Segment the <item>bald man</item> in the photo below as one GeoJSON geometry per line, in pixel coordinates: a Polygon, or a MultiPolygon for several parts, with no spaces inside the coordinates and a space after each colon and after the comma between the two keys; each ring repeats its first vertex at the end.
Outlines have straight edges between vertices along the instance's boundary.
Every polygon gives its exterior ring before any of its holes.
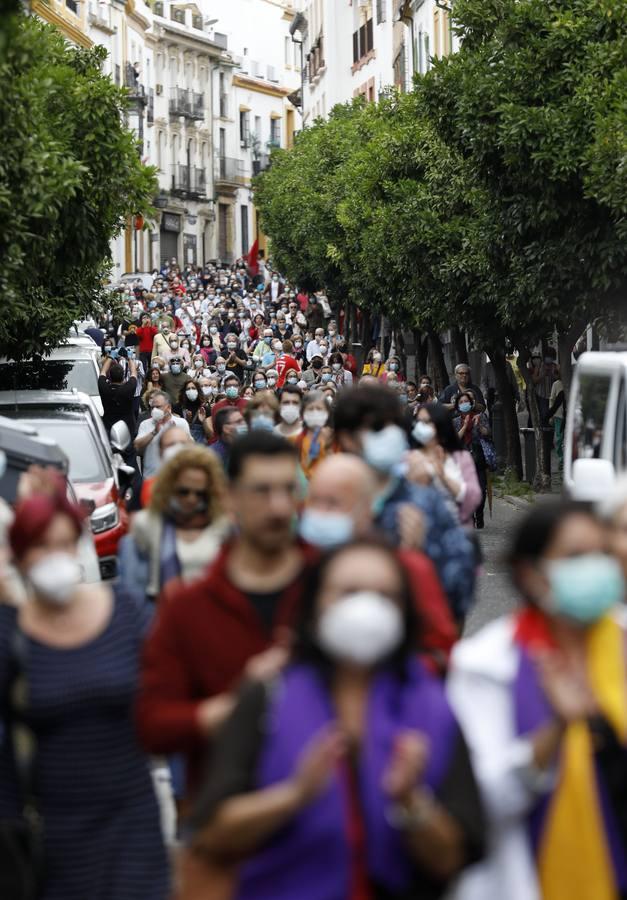
{"type": "MultiPolygon", "coordinates": [[[[177,452],[171,448],[177,448],[195,443],[189,431],[177,426],[173,426],[163,433],[159,446],[159,464],[160,466],[170,458],[173,452],[177,452]]],[[[159,471],[151,477],[144,479],[141,490],[141,507],[145,508],[149,505],[153,486],[155,480],[159,471]]]]}
{"type": "MultiPolygon", "coordinates": [[[[327,550],[358,537],[363,537],[374,532],[374,505],[378,490],[377,481],[372,469],[359,456],[339,453],[322,460],[314,470],[310,482],[306,507],[301,518],[300,533],[306,541],[327,550]]],[[[398,555],[406,571],[415,597],[421,625],[419,643],[440,672],[445,670],[450,651],[458,636],[456,626],[434,566],[425,554],[414,549],[398,549],[398,555]]]]}

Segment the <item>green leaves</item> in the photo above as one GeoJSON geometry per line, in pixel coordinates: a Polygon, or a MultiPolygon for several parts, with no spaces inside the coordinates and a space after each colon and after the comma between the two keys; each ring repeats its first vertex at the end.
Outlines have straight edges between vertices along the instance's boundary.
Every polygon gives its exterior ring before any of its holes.
{"type": "Polygon", "coordinates": [[[127,215],[142,210],[148,213],[156,188],[154,172],[141,164],[135,140],[122,124],[127,97],[99,72],[104,50],[70,48],[56,30],[32,17],[17,16],[13,22],[11,40],[0,57],[0,79],[4,89],[0,97],[0,118],[3,123],[3,151],[0,155],[0,285],[3,307],[0,317],[0,354],[17,358],[45,352],[67,333],[73,320],[89,315],[97,305],[109,254],[110,241],[127,215]]]}

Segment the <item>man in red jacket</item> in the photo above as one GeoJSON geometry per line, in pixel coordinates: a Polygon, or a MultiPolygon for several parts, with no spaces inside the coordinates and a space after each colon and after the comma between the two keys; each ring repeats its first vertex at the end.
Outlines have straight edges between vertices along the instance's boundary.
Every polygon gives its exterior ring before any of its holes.
{"type": "Polygon", "coordinates": [[[151,365],[151,360],[154,338],[158,332],[158,328],[152,325],[150,317],[147,315],[142,317],[142,326],[136,329],[136,333],[139,338],[139,352],[141,361],[144,365],[144,369],[148,377],[151,365]]]}
{"type": "Polygon", "coordinates": [[[137,713],[139,735],[147,751],[154,753],[186,752],[188,759],[188,783],[194,786],[205,762],[207,742],[231,710],[242,676],[269,674],[285,662],[287,653],[278,647],[295,622],[310,564],[317,558],[317,552],[293,537],[293,524],[299,501],[298,459],[295,448],[274,433],[257,430],[237,441],[232,448],[228,470],[237,535],[198,581],[166,589],[161,598],[156,620],[144,650],[137,713]]]}
{"type": "MultiPolygon", "coordinates": [[[[366,536],[373,531],[373,504],[376,498],[378,487],[371,468],[357,456],[339,453],[328,457],[316,467],[310,480],[307,504],[300,523],[301,534],[306,541],[322,549],[329,549],[350,539],[366,536]]],[[[401,544],[398,554],[408,576],[417,607],[420,625],[420,648],[431,668],[441,672],[445,671],[451,649],[458,636],[457,629],[434,565],[425,554],[419,551],[422,541],[420,515],[417,521],[413,517],[407,521],[407,528],[401,523],[401,544]]],[[[408,512],[415,515],[416,511],[410,508],[408,512]]]]}

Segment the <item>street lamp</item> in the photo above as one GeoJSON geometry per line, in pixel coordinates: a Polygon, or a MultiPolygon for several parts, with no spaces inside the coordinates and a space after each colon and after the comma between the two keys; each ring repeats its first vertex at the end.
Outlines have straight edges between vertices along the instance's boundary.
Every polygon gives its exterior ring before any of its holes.
{"type": "Polygon", "coordinates": [[[305,16],[300,12],[298,12],[292,22],[289,29],[292,42],[300,45],[301,90],[301,116],[304,127],[304,116],[305,112],[304,97],[305,76],[304,65],[304,41],[308,28],[308,22],[305,16]],[[297,31],[301,36],[300,40],[294,37],[297,31]]]}

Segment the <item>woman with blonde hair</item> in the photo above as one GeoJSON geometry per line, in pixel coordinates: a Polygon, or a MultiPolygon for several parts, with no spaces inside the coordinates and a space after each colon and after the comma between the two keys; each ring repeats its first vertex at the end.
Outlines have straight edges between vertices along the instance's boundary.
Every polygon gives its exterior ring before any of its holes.
{"type": "Polygon", "coordinates": [[[213,560],[230,529],[230,522],[225,511],[226,485],[221,467],[215,456],[200,446],[183,445],[162,466],[155,480],[148,508],[137,513],[133,518],[130,533],[123,541],[124,547],[119,559],[120,581],[137,595],[155,600],[168,582],[175,578],[191,581],[213,560]]]}

